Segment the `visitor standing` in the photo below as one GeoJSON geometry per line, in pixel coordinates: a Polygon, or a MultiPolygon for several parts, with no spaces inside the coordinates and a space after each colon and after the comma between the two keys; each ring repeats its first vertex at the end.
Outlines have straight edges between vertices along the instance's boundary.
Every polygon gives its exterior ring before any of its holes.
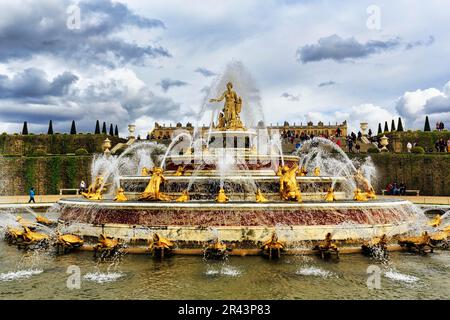
{"type": "Polygon", "coordinates": [[[80,193],[85,192],[86,192],[86,184],[83,179],[80,183],[80,187],[79,189],[80,193]]]}
{"type": "Polygon", "coordinates": [[[450,153],[450,139],[448,139],[447,144],[447,152],[450,153]]]}
{"type": "Polygon", "coordinates": [[[406,147],[407,147],[408,154],[409,153],[411,153],[411,150],[413,146],[412,146],[411,142],[408,142],[406,147]]]}
{"type": "Polygon", "coordinates": [[[35,203],[35,192],[33,187],[31,187],[29,191],[29,195],[30,199],[29,199],[28,203],[32,202],[35,203]]]}

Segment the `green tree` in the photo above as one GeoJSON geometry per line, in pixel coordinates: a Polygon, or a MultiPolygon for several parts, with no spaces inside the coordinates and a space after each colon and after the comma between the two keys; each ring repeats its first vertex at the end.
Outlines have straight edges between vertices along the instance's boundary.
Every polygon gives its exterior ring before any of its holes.
{"type": "Polygon", "coordinates": [[[115,134],[114,135],[118,137],[119,135],[118,127],[119,126],[115,125],[115,134]]]}
{"type": "Polygon", "coordinates": [[[97,120],[96,123],[95,130],[95,134],[100,134],[100,127],[99,120],[97,120]]]}
{"type": "Polygon", "coordinates": [[[114,132],[113,125],[111,122],[109,130],[109,134],[110,136],[114,136],[114,132]]]}
{"type": "Polygon", "coordinates": [[[377,132],[378,135],[382,134],[382,130],[381,123],[379,123],[378,126],[378,134],[377,132]]]}
{"type": "Polygon", "coordinates": [[[389,132],[388,124],[386,120],[385,122],[384,128],[384,132],[389,132]]]}
{"type": "Polygon", "coordinates": [[[70,134],[73,135],[77,134],[76,128],[75,121],[73,120],[71,125],[70,134]]]}
{"type": "Polygon", "coordinates": [[[392,119],[391,126],[391,130],[392,132],[396,131],[395,127],[395,123],[394,119],[392,119]]]}
{"type": "Polygon", "coordinates": [[[429,131],[427,132],[431,131],[429,120],[428,116],[426,116],[425,122],[424,131],[429,131]]]}
{"type": "Polygon", "coordinates": [[[50,120],[49,123],[49,125],[47,134],[49,135],[53,135],[54,132],[53,131],[52,120],[50,120]]]}
{"type": "Polygon", "coordinates": [[[22,135],[28,135],[28,132],[27,121],[24,121],[22,131],[22,135]]]}
{"type": "Polygon", "coordinates": [[[397,130],[398,132],[402,132],[404,131],[402,121],[400,117],[398,119],[397,130]]]}
{"type": "Polygon", "coordinates": [[[107,134],[106,124],[107,123],[103,122],[102,129],[102,134],[106,134],[105,135],[107,134]]]}

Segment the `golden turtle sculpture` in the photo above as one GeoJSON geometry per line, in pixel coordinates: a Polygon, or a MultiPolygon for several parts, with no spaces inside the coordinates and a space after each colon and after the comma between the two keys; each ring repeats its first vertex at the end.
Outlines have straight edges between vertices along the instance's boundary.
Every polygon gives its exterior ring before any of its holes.
{"type": "Polygon", "coordinates": [[[5,242],[6,240],[8,244],[13,244],[13,245],[23,242],[23,236],[24,232],[23,228],[21,228],[7,227],[6,231],[5,232],[5,242]]]}
{"type": "Polygon", "coordinates": [[[50,239],[48,235],[30,230],[28,227],[23,227],[24,231],[22,235],[23,241],[17,243],[19,249],[31,249],[44,248],[48,247],[49,241],[50,239]]]}
{"type": "Polygon", "coordinates": [[[43,225],[51,227],[52,226],[56,225],[56,222],[49,219],[41,215],[37,215],[36,218],[36,222],[43,225]]]}
{"type": "Polygon", "coordinates": [[[278,237],[275,232],[273,232],[271,238],[267,241],[265,242],[261,248],[263,255],[267,256],[269,259],[276,258],[280,258],[281,256],[281,252],[285,250],[285,245],[281,242],[278,239],[278,237]]]}
{"type": "Polygon", "coordinates": [[[98,243],[94,246],[94,257],[99,257],[100,259],[104,259],[109,257],[113,257],[119,250],[121,247],[119,240],[108,237],[101,233],[98,239],[98,243]]]}
{"type": "Polygon", "coordinates": [[[332,238],[331,233],[327,233],[327,234],[324,240],[313,248],[313,250],[318,250],[320,254],[322,259],[324,259],[331,256],[332,253],[335,253],[336,259],[339,259],[339,250],[336,243],[332,241],[332,238]]]}
{"type": "Polygon", "coordinates": [[[432,240],[430,236],[426,230],[425,232],[423,232],[421,236],[415,237],[403,237],[399,238],[398,243],[401,247],[406,248],[408,251],[417,253],[421,254],[432,253],[434,248],[434,245],[432,244],[432,240]]]}
{"type": "Polygon", "coordinates": [[[231,249],[227,248],[228,247],[217,238],[219,237],[215,237],[213,240],[209,241],[209,243],[205,249],[204,252],[204,258],[207,259],[222,259],[227,256],[226,255],[228,251],[231,251],[231,249]]]}
{"type": "Polygon", "coordinates": [[[388,253],[387,246],[388,239],[385,233],[380,237],[375,237],[361,246],[362,252],[364,254],[369,256],[383,258],[387,258],[388,253]]]}
{"type": "Polygon", "coordinates": [[[84,241],[79,237],[75,235],[71,234],[57,234],[57,236],[55,244],[58,255],[60,253],[65,254],[81,247],[84,243],[84,241]]]}

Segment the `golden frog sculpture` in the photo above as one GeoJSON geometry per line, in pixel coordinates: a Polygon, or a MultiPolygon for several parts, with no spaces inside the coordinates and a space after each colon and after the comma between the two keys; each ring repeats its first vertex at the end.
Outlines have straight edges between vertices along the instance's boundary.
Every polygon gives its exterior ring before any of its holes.
{"type": "Polygon", "coordinates": [[[298,169],[298,165],[295,165],[291,168],[285,165],[282,168],[280,179],[280,185],[279,190],[281,199],[287,201],[293,201],[302,202],[301,193],[297,182],[296,173],[298,169]]]}
{"type": "Polygon", "coordinates": [[[336,198],[334,192],[334,190],[331,186],[329,189],[328,187],[327,193],[325,197],[325,201],[327,202],[331,202],[336,201],[336,198]]]}
{"type": "Polygon", "coordinates": [[[160,191],[161,184],[163,184],[166,180],[163,174],[164,170],[160,167],[155,167],[152,171],[152,175],[148,184],[143,193],[139,196],[138,200],[145,201],[169,201],[172,199],[167,195],[160,191]]]}
{"type": "Polygon", "coordinates": [[[176,202],[186,202],[190,200],[190,196],[188,192],[188,190],[183,190],[181,195],[176,199],[176,202]]]}
{"type": "Polygon", "coordinates": [[[437,214],[434,218],[429,221],[428,220],[428,225],[432,227],[437,227],[441,224],[442,220],[441,219],[441,215],[437,214]]]}
{"type": "Polygon", "coordinates": [[[224,203],[229,201],[229,199],[225,193],[224,189],[222,188],[220,188],[219,192],[216,198],[216,202],[220,203],[224,203]]]}
{"type": "Polygon", "coordinates": [[[283,251],[285,247],[284,243],[283,243],[278,240],[278,237],[274,231],[271,236],[270,240],[266,241],[261,248],[263,250],[263,254],[267,255],[271,260],[273,257],[278,258],[281,256],[281,252],[283,251]]]}
{"type": "Polygon", "coordinates": [[[354,196],[353,200],[358,201],[367,201],[367,198],[365,193],[360,190],[362,189],[356,188],[354,192],[354,196]]]}
{"type": "Polygon", "coordinates": [[[141,170],[141,176],[150,176],[151,174],[151,169],[144,167],[141,170]]]}
{"type": "Polygon", "coordinates": [[[109,184],[105,184],[104,182],[104,178],[101,176],[97,176],[94,180],[94,182],[89,185],[87,192],[82,192],[81,194],[86,198],[90,200],[102,200],[103,198],[103,193],[107,190],[107,186],[111,185],[109,184]]]}
{"type": "Polygon", "coordinates": [[[268,199],[266,198],[265,197],[260,189],[258,188],[255,195],[256,199],[256,202],[259,203],[263,203],[268,202],[268,199]]]}
{"type": "Polygon", "coordinates": [[[183,166],[179,166],[177,169],[177,170],[174,175],[177,176],[183,176],[185,172],[185,170],[183,166]]]}
{"type": "Polygon", "coordinates": [[[119,189],[118,187],[117,193],[114,199],[113,199],[114,201],[123,202],[128,200],[128,199],[125,194],[124,191],[124,189],[120,187],[119,189]]]}
{"type": "Polygon", "coordinates": [[[320,171],[320,167],[315,167],[313,172],[314,176],[318,177],[318,175],[319,177],[321,172],[320,171]]]}
{"type": "Polygon", "coordinates": [[[167,239],[162,237],[156,233],[154,233],[152,239],[150,243],[149,250],[152,255],[156,255],[157,254],[161,256],[162,258],[166,254],[170,252],[174,246],[174,245],[171,241],[167,239]]]}

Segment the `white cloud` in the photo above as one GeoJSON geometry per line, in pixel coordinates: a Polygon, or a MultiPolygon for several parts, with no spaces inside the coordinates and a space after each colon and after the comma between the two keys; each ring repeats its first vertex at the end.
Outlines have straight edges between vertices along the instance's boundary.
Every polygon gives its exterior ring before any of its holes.
{"type": "Polygon", "coordinates": [[[434,88],[430,88],[422,90],[420,89],[413,92],[405,92],[402,96],[398,98],[396,105],[396,109],[400,115],[409,121],[414,126],[419,128],[423,125],[426,114],[429,116],[431,121],[450,121],[450,82],[449,80],[442,90],[434,88]]]}

